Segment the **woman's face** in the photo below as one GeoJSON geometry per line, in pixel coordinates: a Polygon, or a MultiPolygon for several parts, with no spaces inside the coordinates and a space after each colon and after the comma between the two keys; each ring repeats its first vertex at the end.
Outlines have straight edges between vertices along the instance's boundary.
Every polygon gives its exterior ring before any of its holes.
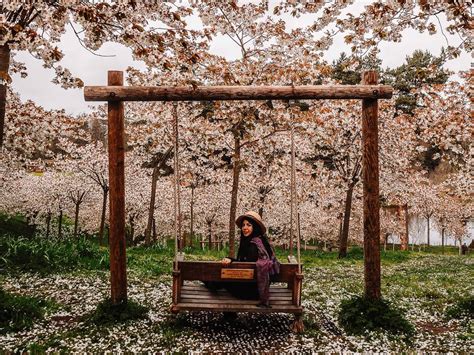
{"type": "Polygon", "coordinates": [[[242,232],[245,237],[247,237],[251,235],[253,231],[253,227],[251,223],[247,220],[243,220],[241,228],[242,232]]]}

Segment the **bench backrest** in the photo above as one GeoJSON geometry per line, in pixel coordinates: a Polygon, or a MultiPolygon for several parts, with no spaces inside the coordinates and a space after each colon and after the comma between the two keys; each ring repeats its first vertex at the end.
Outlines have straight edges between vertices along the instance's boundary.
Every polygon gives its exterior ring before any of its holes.
{"type": "MultiPolygon", "coordinates": [[[[246,270],[250,269],[255,270],[255,262],[233,262],[227,266],[222,266],[221,262],[211,261],[178,261],[178,267],[180,274],[181,280],[219,281],[250,281],[247,279],[240,279],[236,278],[228,279],[221,278],[221,274],[222,269],[242,269],[246,270]]],[[[298,273],[298,264],[292,264],[287,263],[281,264],[279,276],[278,275],[271,279],[276,282],[282,282],[289,283],[293,282],[296,273],[298,273]]],[[[256,280],[256,274],[254,271],[254,280],[256,280]]]]}

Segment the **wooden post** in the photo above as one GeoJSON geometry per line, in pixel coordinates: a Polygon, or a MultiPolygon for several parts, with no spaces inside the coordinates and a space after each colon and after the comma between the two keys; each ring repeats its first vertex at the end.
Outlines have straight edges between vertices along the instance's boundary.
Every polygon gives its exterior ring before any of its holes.
{"type": "MultiPolygon", "coordinates": [[[[124,127],[124,104],[120,101],[112,101],[108,103],[108,143],[109,165],[110,202],[109,225],[110,268],[111,278],[111,299],[113,304],[116,304],[127,301],[126,255],[125,224],[125,194],[124,171],[125,142],[124,127]]],[[[119,86],[123,85],[123,71],[108,71],[108,86],[119,86]]]]}
{"type": "MultiPolygon", "coordinates": [[[[378,143],[378,103],[377,99],[362,99],[362,144],[363,156],[362,160],[363,196],[364,252],[365,290],[365,296],[370,299],[381,299],[381,276],[380,253],[380,221],[379,182],[378,143]]],[[[378,76],[376,71],[367,71],[362,74],[362,85],[373,85],[377,83],[378,76]]]]}
{"type": "Polygon", "coordinates": [[[296,184],[295,161],[295,156],[294,133],[294,120],[292,108],[290,106],[291,122],[291,131],[290,135],[291,145],[291,167],[290,190],[290,233],[289,246],[290,250],[289,257],[293,257],[294,241],[293,243],[295,233],[294,232],[294,215],[297,210],[297,203],[295,202],[296,196],[296,184]]]}

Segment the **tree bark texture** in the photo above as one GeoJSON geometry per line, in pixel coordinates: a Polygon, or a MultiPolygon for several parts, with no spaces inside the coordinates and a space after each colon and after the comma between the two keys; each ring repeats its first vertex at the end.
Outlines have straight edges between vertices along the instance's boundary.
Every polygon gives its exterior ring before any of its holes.
{"type": "Polygon", "coordinates": [[[3,146],[5,121],[6,108],[7,92],[7,81],[10,62],[10,50],[9,45],[5,44],[0,47],[0,149],[3,146]]]}
{"type": "MultiPolygon", "coordinates": [[[[362,160],[363,164],[362,170],[363,184],[363,215],[364,237],[364,264],[365,286],[365,296],[370,299],[381,299],[381,275],[380,252],[380,216],[379,183],[378,138],[378,103],[377,99],[364,99],[362,102],[362,142],[363,156],[362,160]]],[[[378,76],[376,71],[367,71],[362,74],[362,85],[373,85],[377,83],[378,76]]]]}
{"type": "Polygon", "coordinates": [[[430,217],[431,217],[429,214],[427,217],[426,215],[427,223],[427,246],[430,246],[430,217]]]}
{"type": "Polygon", "coordinates": [[[212,222],[208,222],[208,245],[209,245],[208,249],[211,250],[212,248],[212,222]]]}
{"type": "Polygon", "coordinates": [[[62,238],[62,227],[63,215],[63,211],[64,210],[60,209],[58,220],[58,238],[62,238]]]}
{"type": "Polygon", "coordinates": [[[240,139],[238,133],[234,133],[234,146],[233,169],[233,181],[231,197],[231,201],[229,223],[229,256],[233,258],[235,257],[235,227],[236,213],[238,193],[240,170],[241,163],[240,160],[240,148],[241,150],[240,139]]]}
{"type": "Polygon", "coordinates": [[[155,243],[157,239],[156,224],[156,220],[154,217],[152,223],[153,236],[153,240],[155,243]]]}
{"type": "Polygon", "coordinates": [[[134,218],[131,217],[129,220],[130,228],[130,245],[134,245],[134,239],[135,227],[134,218]]]}
{"type": "Polygon", "coordinates": [[[408,250],[409,238],[409,219],[408,208],[408,204],[406,204],[404,205],[405,217],[405,233],[401,235],[401,250],[404,251],[408,250]]]}
{"type": "Polygon", "coordinates": [[[340,236],[339,245],[339,253],[338,258],[342,258],[346,257],[348,244],[349,230],[351,210],[353,192],[355,185],[354,183],[350,183],[346,192],[345,208],[342,232],[340,236]]]}
{"type": "MultiPolygon", "coordinates": [[[[127,301],[126,253],[125,220],[125,182],[124,178],[125,170],[125,146],[124,123],[124,107],[123,102],[108,102],[108,142],[109,164],[109,186],[110,192],[109,215],[109,237],[111,284],[111,299],[113,304],[118,304],[127,301]]],[[[119,71],[108,71],[108,85],[123,85],[123,72],[119,71]]]]}
{"type": "Polygon", "coordinates": [[[48,212],[46,219],[46,238],[49,238],[50,234],[50,230],[51,224],[52,213],[50,212],[48,212]]]}
{"type": "Polygon", "coordinates": [[[75,209],[74,226],[74,238],[78,237],[77,236],[78,226],[78,221],[79,215],[80,203],[82,202],[76,202],[75,205],[75,209]]]}
{"type": "Polygon", "coordinates": [[[191,191],[190,210],[190,235],[189,246],[191,246],[191,248],[193,244],[194,232],[194,192],[195,188],[193,184],[191,187],[191,191]]]}
{"type": "Polygon", "coordinates": [[[305,86],[188,86],[148,86],[137,87],[133,86],[127,87],[103,86],[85,86],[84,91],[85,101],[201,101],[224,100],[275,100],[308,99],[388,99],[392,97],[393,90],[391,86],[383,85],[370,85],[366,86],[356,85],[309,85],[305,86]]]}
{"type": "Polygon", "coordinates": [[[443,227],[441,231],[441,235],[442,247],[442,254],[444,254],[445,240],[445,228],[443,227]]]}

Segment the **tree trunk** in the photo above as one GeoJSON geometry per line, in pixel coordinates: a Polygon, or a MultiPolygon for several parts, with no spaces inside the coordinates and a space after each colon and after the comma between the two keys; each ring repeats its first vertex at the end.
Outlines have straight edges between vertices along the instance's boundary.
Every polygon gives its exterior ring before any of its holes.
{"type": "Polygon", "coordinates": [[[442,231],[441,235],[442,249],[442,254],[444,254],[445,240],[444,241],[445,234],[444,236],[445,232],[445,228],[443,226],[441,233],[442,231]]]}
{"type": "Polygon", "coordinates": [[[58,238],[62,238],[62,223],[63,215],[63,211],[61,208],[60,211],[58,221],[58,238]]]}
{"type": "Polygon", "coordinates": [[[187,233],[185,232],[181,233],[183,234],[179,234],[181,235],[181,239],[182,245],[180,251],[183,247],[184,249],[187,245],[187,233]]]}
{"type": "Polygon", "coordinates": [[[74,238],[78,237],[77,236],[78,224],[78,219],[80,206],[80,202],[76,202],[78,203],[75,203],[75,211],[74,228],[74,238]]]}
{"type": "Polygon", "coordinates": [[[229,256],[233,258],[235,257],[235,230],[236,210],[237,206],[238,190],[240,170],[240,148],[240,139],[238,133],[234,133],[234,146],[233,169],[233,181],[231,199],[230,213],[229,220],[229,256]]]}
{"type": "Polygon", "coordinates": [[[212,222],[208,223],[208,249],[211,250],[212,248],[212,222]]]}
{"type": "Polygon", "coordinates": [[[149,245],[150,243],[151,237],[151,233],[154,216],[155,203],[156,195],[156,185],[158,177],[158,169],[156,166],[153,170],[152,177],[152,181],[151,192],[149,208],[148,218],[147,225],[145,233],[145,245],[149,245]]]}
{"type": "Polygon", "coordinates": [[[32,216],[31,217],[27,216],[27,226],[32,228],[30,229],[29,227],[29,234],[30,232],[33,237],[36,233],[37,224],[36,224],[35,220],[38,214],[38,212],[33,212],[32,216]]]}
{"type": "Polygon", "coordinates": [[[427,246],[430,246],[430,216],[425,217],[427,218],[427,246]]]}
{"type": "Polygon", "coordinates": [[[195,188],[193,184],[191,187],[191,192],[190,211],[190,239],[189,244],[192,248],[193,243],[194,233],[194,192],[195,188]]]}
{"type": "Polygon", "coordinates": [[[130,218],[130,245],[134,245],[134,235],[135,229],[134,218],[130,218]]]}
{"type": "Polygon", "coordinates": [[[340,241],[342,236],[343,222],[343,215],[341,214],[339,218],[340,224],[339,222],[339,227],[338,240],[340,241]]]}
{"type": "Polygon", "coordinates": [[[408,208],[408,204],[406,204],[404,205],[405,215],[405,234],[402,234],[400,239],[401,245],[401,250],[406,251],[404,250],[408,250],[409,238],[409,219],[408,208]]]}
{"type": "Polygon", "coordinates": [[[153,218],[152,223],[153,239],[154,242],[158,241],[157,240],[156,223],[156,220],[157,219],[153,218]]]}
{"type": "Polygon", "coordinates": [[[266,195],[261,193],[259,197],[260,202],[260,206],[258,210],[258,213],[263,220],[264,206],[266,195]]]}
{"type": "Polygon", "coordinates": [[[46,219],[46,238],[49,238],[50,234],[50,230],[51,224],[52,213],[50,212],[48,212],[46,219]]]}
{"type": "Polygon", "coordinates": [[[0,150],[3,145],[4,136],[5,116],[6,111],[7,89],[7,80],[10,62],[10,50],[9,45],[5,44],[0,47],[0,107],[0,150]],[[4,78],[2,82],[2,77],[4,78]]]}
{"type": "Polygon", "coordinates": [[[349,232],[350,217],[351,211],[352,200],[353,192],[355,186],[355,182],[348,185],[348,189],[346,193],[345,208],[343,226],[342,232],[339,243],[339,258],[344,258],[347,254],[347,248],[349,232]]]}
{"type": "Polygon", "coordinates": [[[102,245],[103,245],[103,241],[105,225],[106,210],[107,204],[108,190],[104,188],[103,189],[103,196],[102,207],[100,224],[99,235],[99,244],[102,245]]]}

